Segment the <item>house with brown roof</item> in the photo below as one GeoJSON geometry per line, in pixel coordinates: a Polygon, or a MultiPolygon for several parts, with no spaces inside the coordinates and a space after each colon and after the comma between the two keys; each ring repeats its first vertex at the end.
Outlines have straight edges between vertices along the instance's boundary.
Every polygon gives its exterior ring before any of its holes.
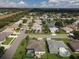
{"type": "Polygon", "coordinates": [[[79,52],[79,41],[72,41],[70,44],[71,48],[75,51],[73,52],[77,52],[75,53],[79,52]]]}
{"type": "Polygon", "coordinates": [[[28,50],[34,50],[34,53],[36,57],[40,58],[41,56],[41,55],[45,54],[45,42],[41,40],[30,40],[27,47],[28,50]]]}

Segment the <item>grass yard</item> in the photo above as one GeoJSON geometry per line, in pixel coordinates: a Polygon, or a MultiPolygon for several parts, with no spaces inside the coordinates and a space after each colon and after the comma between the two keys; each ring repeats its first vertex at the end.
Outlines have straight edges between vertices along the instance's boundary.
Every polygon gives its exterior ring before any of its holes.
{"type": "Polygon", "coordinates": [[[54,38],[56,39],[51,39],[53,40],[62,41],[66,43],[67,43],[71,42],[71,40],[67,38],[54,38]]]}
{"type": "Polygon", "coordinates": [[[63,29],[59,29],[59,31],[55,33],[58,34],[66,34],[66,33],[63,29]]]}
{"type": "Polygon", "coordinates": [[[17,27],[16,32],[19,32],[20,30],[20,28],[18,28],[17,27]]]}
{"type": "Polygon", "coordinates": [[[6,38],[6,40],[1,44],[8,45],[10,43],[13,38],[6,38]]]}
{"type": "Polygon", "coordinates": [[[69,59],[69,57],[61,57],[55,54],[54,54],[47,53],[43,55],[41,59],[69,59]]]}

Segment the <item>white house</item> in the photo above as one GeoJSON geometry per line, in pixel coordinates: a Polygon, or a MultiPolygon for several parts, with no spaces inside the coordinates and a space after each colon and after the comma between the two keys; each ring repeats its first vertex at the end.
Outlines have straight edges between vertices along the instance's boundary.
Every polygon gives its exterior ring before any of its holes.
{"type": "Polygon", "coordinates": [[[39,20],[35,20],[35,22],[32,27],[32,29],[36,31],[37,32],[42,32],[42,24],[41,26],[42,22],[42,21],[38,19],[39,20]]]}
{"type": "Polygon", "coordinates": [[[16,22],[12,25],[8,27],[10,28],[15,29],[16,29],[20,26],[19,25],[23,23],[23,20],[20,20],[16,22]]]}
{"type": "Polygon", "coordinates": [[[53,33],[59,30],[58,29],[57,27],[56,27],[51,27],[49,28],[52,33],[53,33]]]}
{"type": "Polygon", "coordinates": [[[25,16],[22,18],[20,19],[24,20],[28,18],[25,16]]]}

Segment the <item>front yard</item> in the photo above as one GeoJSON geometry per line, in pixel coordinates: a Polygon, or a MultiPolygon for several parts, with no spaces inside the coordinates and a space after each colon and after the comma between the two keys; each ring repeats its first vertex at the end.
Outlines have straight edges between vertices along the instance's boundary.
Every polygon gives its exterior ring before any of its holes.
{"type": "Polygon", "coordinates": [[[24,39],[21,43],[17,49],[15,55],[14,53],[13,59],[24,59],[25,58],[24,54],[25,56],[25,49],[28,43],[28,39],[24,39]]]}
{"type": "Polygon", "coordinates": [[[8,45],[10,43],[13,38],[6,38],[4,42],[1,44],[8,45]]]}
{"type": "Polygon", "coordinates": [[[71,59],[68,57],[60,57],[59,55],[47,53],[43,55],[41,59],[71,59]]]}
{"type": "Polygon", "coordinates": [[[20,28],[18,28],[14,31],[19,32],[20,30],[20,28]]]}
{"type": "MultiPolygon", "coordinates": [[[[55,38],[54,40],[62,41],[66,43],[72,42],[71,41],[71,39],[65,38],[55,38]]],[[[52,38],[52,40],[53,40],[53,39],[52,38]]]]}
{"type": "Polygon", "coordinates": [[[55,33],[57,34],[66,34],[66,32],[62,29],[58,29],[60,30],[55,33]]]}

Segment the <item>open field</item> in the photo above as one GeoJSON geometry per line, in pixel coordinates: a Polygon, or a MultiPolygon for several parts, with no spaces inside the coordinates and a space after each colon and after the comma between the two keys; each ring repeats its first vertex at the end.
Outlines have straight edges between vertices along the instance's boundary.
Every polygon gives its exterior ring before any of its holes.
{"type": "Polygon", "coordinates": [[[23,12],[21,11],[19,12],[13,13],[0,16],[0,20],[3,19],[8,18],[6,17],[10,17],[17,14],[23,12]]]}

